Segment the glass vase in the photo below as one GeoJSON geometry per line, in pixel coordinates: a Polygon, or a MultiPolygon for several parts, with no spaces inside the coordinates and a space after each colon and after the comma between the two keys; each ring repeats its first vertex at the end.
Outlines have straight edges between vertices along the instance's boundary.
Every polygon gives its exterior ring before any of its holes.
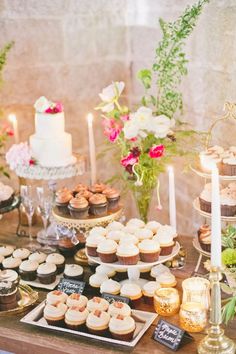
{"type": "Polygon", "coordinates": [[[155,186],[143,185],[141,186],[134,186],[133,189],[133,194],[135,201],[139,214],[140,218],[146,223],[148,218],[148,214],[150,207],[151,202],[154,188],[155,188],[155,186]]]}

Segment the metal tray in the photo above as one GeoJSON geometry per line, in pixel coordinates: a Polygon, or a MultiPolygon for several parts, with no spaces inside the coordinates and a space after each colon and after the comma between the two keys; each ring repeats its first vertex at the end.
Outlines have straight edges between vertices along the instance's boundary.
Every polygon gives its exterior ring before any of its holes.
{"type": "Polygon", "coordinates": [[[158,314],[154,313],[136,310],[132,310],[132,316],[135,320],[136,324],[136,329],[132,341],[128,342],[114,339],[110,337],[104,337],[80,331],[76,331],[65,328],[48,325],[46,321],[43,316],[43,310],[47,301],[43,301],[43,302],[21,319],[21,322],[29,324],[35,326],[50,330],[72,334],[81,337],[91,338],[92,339],[99,340],[102,342],[108,342],[112,344],[121,345],[129,347],[134,347],[138,342],[156,318],[158,314]]]}

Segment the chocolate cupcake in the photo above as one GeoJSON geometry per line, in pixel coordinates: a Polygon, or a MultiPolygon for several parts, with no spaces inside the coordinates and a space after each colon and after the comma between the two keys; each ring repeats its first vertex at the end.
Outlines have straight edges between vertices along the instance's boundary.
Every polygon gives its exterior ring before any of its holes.
{"type": "Polygon", "coordinates": [[[77,184],[73,189],[73,193],[72,191],[74,197],[79,193],[85,191],[89,190],[87,189],[89,188],[85,185],[80,183],[81,184],[77,184]]]}
{"type": "Polygon", "coordinates": [[[63,215],[68,215],[69,213],[69,211],[68,206],[70,201],[73,197],[69,190],[64,190],[59,193],[57,193],[56,196],[55,203],[60,213],[65,214],[63,215]]]}
{"type": "Polygon", "coordinates": [[[75,253],[77,250],[77,245],[76,245],[72,242],[70,238],[66,237],[59,239],[58,244],[58,248],[61,254],[66,257],[72,257],[75,253]]]}
{"type": "Polygon", "coordinates": [[[97,183],[93,185],[88,189],[93,193],[95,194],[97,193],[101,193],[108,187],[105,184],[101,183],[97,183]]]}
{"type": "Polygon", "coordinates": [[[44,253],[40,251],[37,251],[33,252],[31,255],[30,253],[29,260],[38,262],[39,264],[44,263],[47,257],[48,256],[44,253]]]}
{"type": "Polygon", "coordinates": [[[14,250],[14,247],[10,246],[6,246],[8,245],[4,246],[0,246],[0,255],[2,255],[4,257],[9,257],[13,254],[14,250]]]}
{"type": "Polygon", "coordinates": [[[110,317],[108,313],[103,311],[97,310],[96,310],[90,313],[89,313],[89,314],[86,321],[86,325],[89,332],[96,335],[102,336],[107,334],[108,333],[109,323],[110,317]]]}
{"type": "Polygon", "coordinates": [[[39,265],[36,261],[28,260],[26,260],[22,262],[19,267],[19,273],[21,277],[22,280],[28,281],[32,281],[36,280],[37,274],[36,272],[39,265]]]}
{"type": "Polygon", "coordinates": [[[89,200],[89,198],[94,194],[88,190],[83,190],[81,191],[74,196],[77,198],[83,197],[88,200],[89,200]]]}
{"type": "Polygon", "coordinates": [[[57,274],[59,274],[63,272],[65,267],[65,260],[64,256],[58,253],[52,253],[48,255],[46,259],[46,263],[52,263],[56,265],[57,269],[57,274]]]}
{"type": "Polygon", "coordinates": [[[52,263],[41,263],[37,269],[37,276],[40,283],[45,284],[50,284],[56,281],[57,268],[56,265],[52,263]]]}
{"type": "Polygon", "coordinates": [[[30,253],[31,252],[27,249],[25,248],[19,248],[15,250],[14,250],[13,254],[12,254],[14,258],[20,258],[22,261],[27,259],[29,257],[30,253]]]}
{"type": "Polygon", "coordinates": [[[134,319],[130,316],[124,316],[119,314],[111,318],[109,324],[109,329],[111,334],[114,339],[116,339],[124,341],[131,341],[133,337],[135,330],[136,327],[134,319]]]}
{"type": "Polygon", "coordinates": [[[204,231],[206,232],[201,232],[199,236],[199,242],[202,249],[203,250],[210,253],[211,251],[211,231],[204,231]]]}
{"type": "Polygon", "coordinates": [[[0,183],[0,209],[9,206],[13,203],[14,197],[14,190],[9,186],[2,183],[0,183]]]}
{"type": "Polygon", "coordinates": [[[84,219],[86,219],[88,216],[89,204],[87,200],[83,197],[79,197],[77,198],[73,198],[70,200],[68,208],[69,208],[70,214],[73,218],[84,219]]]}
{"type": "Polygon", "coordinates": [[[117,243],[113,240],[104,240],[98,244],[97,251],[97,253],[103,263],[112,263],[117,261],[116,251],[117,249],[117,243]]]}
{"type": "Polygon", "coordinates": [[[236,156],[233,155],[223,159],[221,165],[220,172],[222,175],[229,176],[236,176],[236,156]]]}
{"type": "Polygon", "coordinates": [[[107,205],[108,205],[106,197],[102,194],[94,194],[94,195],[90,197],[89,201],[90,205],[90,214],[96,216],[100,217],[101,216],[105,216],[107,213],[107,205]]]}
{"type": "Polygon", "coordinates": [[[92,235],[87,237],[86,241],[86,245],[87,253],[88,255],[94,257],[98,257],[97,248],[100,243],[106,240],[104,236],[94,234],[92,235]]]}
{"type": "Polygon", "coordinates": [[[63,303],[58,303],[54,305],[48,304],[47,303],[44,309],[44,317],[48,324],[52,326],[57,326],[62,327],[64,326],[64,322],[65,314],[67,310],[67,306],[63,303]]]}
{"type": "Polygon", "coordinates": [[[66,264],[63,276],[64,278],[74,280],[83,280],[83,267],[79,266],[81,265],[73,264],[66,264]]]}
{"type": "Polygon", "coordinates": [[[3,269],[11,269],[16,271],[17,273],[19,269],[19,267],[21,263],[22,262],[20,258],[8,257],[9,258],[5,258],[2,262],[3,269]]]}
{"type": "Polygon", "coordinates": [[[15,284],[13,282],[9,281],[1,281],[0,284],[0,311],[5,311],[13,309],[17,307],[17,288],[15,284]]]}
{"type": "Polygon", "coordinates": [[[120,194],[116,189],[112,188],[106,188],[102,193],[106,196],[108,203],[108,211],[113,211],[117,210],[118,206],[119,206],[120,194]]]}
{"type": "Polygon", "coordinates": [[[200,195],[199,199],[200,207],[201,210],[208,213],[211,213],[211,192],[212,194],[211,187],[211,183],[206,183],[208,184],[205,184],[204,188],[200,195]]]}

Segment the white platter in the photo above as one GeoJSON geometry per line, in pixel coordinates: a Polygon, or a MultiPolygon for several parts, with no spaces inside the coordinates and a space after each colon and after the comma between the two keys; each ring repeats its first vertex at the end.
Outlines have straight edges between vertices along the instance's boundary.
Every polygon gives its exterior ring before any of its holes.
{"type": "MultiPolygon", "coordinates": [[[[206,179],[211,179],[211,173],[209,173],[201,171],[199,167],[191,165],[190,167],[192,171],[196,173],[197,175],[206,179]]],[[[226,181],[236,181],[236,176],[219,175],[219,179],[223,181],[225,180],[226,181]]]]}
{"type": "MultiPolygon", "coordinates": [[[[206,218],[211,219],[211,213],[207,213],[207,212],[201,210],[200,207],[199,198],[196,198],[193,202],[193,206],[196,211],[202,216],[206,218]]],[[[233,217],[221,216],[221,220],[227,222],[236,222],[236,216],[233,217]]]]}
{"type": "Polygon", "coordinates": [[[59,283],[63,275],[61,274],[56,276],[56,280],[52,283],[48,284],[43,284],[36,280],[34,281],[29,281],[21,280],[20,283],[22,284],[26,284],[30,286],[35,288],[39,288],[49,290],[54,290],[55,288],[59,283]]]}
{"type": "Polygon", "coordinates": [[[43,310],[45,306],[45,300],[20,320],[21,322],[46,329],[66,333],[72,334],[79,337],[83,337],[91,339],[99,340],[102,342],[108,342],[111,344],[121,345],[129,347],[134,347],[138,342],[156,318],[158,314],[154,313],[136,310],[132,310],[132,316],[134,317],[136,324],[136,328],[133,339],[132,341],[128,342],[111,338],[112,337],[104,337],[96,335],[91,334],[86,332],[75,331],[70,329],[48,325],[46,321],[43,317],[43,310]]]}
{"type": "Polygon", "coordinates": [[[119,262],[119,261],[112,263],[103,263],[100,259],[99,257],[92,257],[87,254],[87,250],[86,253],[86,254],[89,260],[96,263],[105,265],[110,266],[114,268],[121,268],[128,269],[126,268],[133,269],[145,269],[145,268],[154,266],[165,262],[171,259],[177,255],[180,249],[180,246],[178,242],[176,242],[175,246],[174,246],[171,254],[166,256],[159,256],[159,257],[158,261],[151,263],[139,261],[136,265],[124,265],[119,262]]]}

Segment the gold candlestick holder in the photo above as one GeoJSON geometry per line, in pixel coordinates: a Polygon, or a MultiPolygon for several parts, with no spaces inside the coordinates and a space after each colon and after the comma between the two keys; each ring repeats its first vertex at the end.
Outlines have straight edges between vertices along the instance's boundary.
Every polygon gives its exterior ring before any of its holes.
{"type": "Polygon", "coordinates": [[[230,339],[224,335],[224,331],[220,326],[222,322],[221,313],[221,296],[220,281],[222,278],[221,270],[217,267],[212,267],[210,274],[211,292],[210,317],[210,321],[209,321],[211,325],[208,331],[207,335],[200,343],[198,349],[198,354],[234,354],[236,350],[236,346],[233,340],[230,339]]]}

